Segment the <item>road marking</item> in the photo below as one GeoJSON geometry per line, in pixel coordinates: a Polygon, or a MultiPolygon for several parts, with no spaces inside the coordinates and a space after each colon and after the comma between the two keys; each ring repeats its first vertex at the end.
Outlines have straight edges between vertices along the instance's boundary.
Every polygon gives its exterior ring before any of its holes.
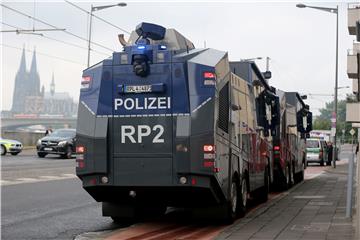
{"type": "Polygon", "coordinates": [[[74,174],[60,174],[62,175],[54,176],[49,176],[45,175],[43,176],[39,176],[36,178],[19,178],[11,180],[5,179],[7,180],[0,180],[0,186],[17,185],[17,184],[32,183],[43,182],[56,180],[60,180],[76,178],[77,176],[74,174]]]}
{"type": "Polygon", "coordinates": [[[16,179],[16,181],[17,181],[32,182],[38,180],[35,178],[20,178],[16,179]]]}
{"type": "Polygon", "coordinates": [[[317,177],[323,174],[325,172],[323,171],[322,171],[319,173],[312,174],[306,173],[305,178],[305,180],[309,180],[317,177]]]}
{"type": "Polygon", "coordinates": [[[326,197],[322,195],[313,195],[309,196],[301,195],[303,196],[296,195],[298,196],[294,196],[293,198],[298,199],[321,199],[326,197]]]}

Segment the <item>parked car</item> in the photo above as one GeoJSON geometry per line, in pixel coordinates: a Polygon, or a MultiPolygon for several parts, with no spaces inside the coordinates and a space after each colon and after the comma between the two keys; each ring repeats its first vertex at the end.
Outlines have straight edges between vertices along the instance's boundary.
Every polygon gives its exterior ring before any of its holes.
{"type": "Polygon", "coordinates": [[[328,158],[327,155],[327,145],[325,141],[320,139],[312,138],[308,139],[307,139],[306,143],[307,157],[307,164],[310,163],[318,163],[322,166],[324,166],[324,162],[326,161],[326,163],[328,158]]]}
{"type": "Polygon", "coordinates": [[[37,153],[38,157],[42,158],[46,156],[48,154],[55,154],[59,155],[63,158],[68,158],[68,159],[72,157],[73,153],[75,153],[75,140],[76,130],[74,129],[58,129],[46,136],[38,140],[37,145],[37,153]]]}
{"type": "Polygon", "coordinates": [[[13,155],[17,155],[18,154],[22,151],[23,147],[22,143],[18,141],[15,140],[5,139],[0,138],[1,150],[1,155],[6,155],[4,154],[9,153],[13,155]]]}

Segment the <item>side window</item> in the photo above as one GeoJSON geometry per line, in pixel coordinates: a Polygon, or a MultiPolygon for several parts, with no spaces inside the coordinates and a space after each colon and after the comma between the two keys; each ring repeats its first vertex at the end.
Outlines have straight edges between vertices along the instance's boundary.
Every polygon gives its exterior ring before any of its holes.
{"type": "Polygon", "coordinates": [[[228,127],[229,121],[229,83],[226,83],[223,87],[219,92],[219,109],[218,114],[219,112],[218,121],[218,127],[224,131],[224,132],[228,133],[229,129],[229,125],[228,127]]]}

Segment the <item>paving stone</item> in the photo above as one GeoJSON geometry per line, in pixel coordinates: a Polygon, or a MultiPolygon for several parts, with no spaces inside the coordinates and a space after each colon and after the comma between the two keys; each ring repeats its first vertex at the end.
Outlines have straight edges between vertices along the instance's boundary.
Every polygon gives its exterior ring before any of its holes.
{"type": "Polygon", "coordinates": [[[289,193],[277,198],[252,212],[244,218],[239,220],[232,226],[219,235],[217,239],[236,239],[267,240],[271,239],[282,240],[298,240],[302,239],[311,240],[353,240],[354,233],[354,229],[352,221],[345,218],[346,194],[346,175],[336,173],[348,170],[346,165],[339,165],[337,168],[323,174],[318,177],[308,180],[301,184],[290,189],[289,193]]]}

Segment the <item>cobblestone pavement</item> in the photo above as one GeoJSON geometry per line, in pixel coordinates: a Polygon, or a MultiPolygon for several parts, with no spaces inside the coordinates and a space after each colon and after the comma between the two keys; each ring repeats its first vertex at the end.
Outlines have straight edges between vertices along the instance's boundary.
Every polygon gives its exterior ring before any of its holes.
{"type": "Polygon", "coordinates": [[[248,239],[255,240],[275,239],[282,240],[295,240],[299,239],[316,240],[349,240],[353,239],[354,233],[354,228],[351,219],[345,219],[346,194],[347,176],[347,160],[338,161],[337,168],[310,166],[308,170],[314,176],[307,179],[302,183],[295,186],[287,192],[280,194],[279,197],[271,201],[240,219],[234,224],[221,233],[216,239],[239,239],[244,240],[248,239]]]}

